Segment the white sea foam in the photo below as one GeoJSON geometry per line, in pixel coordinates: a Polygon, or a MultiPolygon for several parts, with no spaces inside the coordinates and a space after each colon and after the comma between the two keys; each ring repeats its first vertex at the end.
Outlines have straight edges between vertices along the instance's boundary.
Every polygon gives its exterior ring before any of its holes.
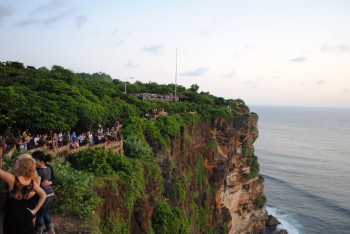
{"type": "Polygon", "coordinates": [[[303,228],[301,224],[296,221],[297,220],[293,218],[293,214],[287,212],[287,211],[280,208],[269,206],[266,207],[267,210],[269,215],[271,215],[275,217],[282,223],[277,226],[278,229],[285,229],[287,230],[289,234],[302,234],[303,232],[303,228]]]}

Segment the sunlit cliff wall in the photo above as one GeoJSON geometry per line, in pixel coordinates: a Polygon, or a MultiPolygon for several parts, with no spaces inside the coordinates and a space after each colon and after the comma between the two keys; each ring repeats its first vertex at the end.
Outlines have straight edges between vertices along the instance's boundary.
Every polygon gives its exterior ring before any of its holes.
{"type": "Polygon", "coordinates": [[[262,233],[266,216],[265,204],[266,200],[263,191],[263,179],[259,174],[259,165],[255,156],[253,143],[259,135],[257,126],[258,116],[252,112],[230,120],[219,118],[209,123],[198,123],[183,129],[181,139],[173,139],[169,149],[162,148],[153,143],[158,162],[162,167],[165,189],[164,193],[173,204],[182,207],[186,213],[186,217],[191,217],[191,233],[219,233],[262,233]],[[180,197],[178,186],[185,188],[186,197],[180,197]]]}

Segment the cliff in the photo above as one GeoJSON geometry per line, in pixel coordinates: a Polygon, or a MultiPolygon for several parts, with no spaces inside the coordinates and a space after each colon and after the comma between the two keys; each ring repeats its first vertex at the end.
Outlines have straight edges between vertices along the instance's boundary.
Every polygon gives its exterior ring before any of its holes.
{"type": "Polygon", "coordinates": [[[231,120],[220,118],[216,119],[210,124],[196,124],[184,129],[180,140],[172,140],[170,150],[161,150],[156,152],[158,162],[162,165],[166,193],[170,191],[180,178],[185,178],[186,192],[187,196],[183,205],[187,213],[197,218],[192,204],[193,200],[198,207],[208,207],[208,222],[202,223],[196,227],[192,224],[191,229],[192,233],[204,232],[211,229],[225,233],[262,233],[267,214],[264,207],[266,199],[263,193],[263,182],[258,172],[259,168],[254,151],[253,143],[258,136],[257,123],[258,117],[255,113],[250,113],[231,120]],[[207,177],[198,182],[200,162],[202,159],[205,167],[203,174],[207,177]],[[207,193],[209,189],[211,194],[207,193]]]}
{"type": "MultiPolygon", "coordinates": [[[[124,227],[132,233],[263,233],[267,213],[265,209],[266,198],[263,192],[263,179],[259,174],[259,165],[255,156],[253,143],[258,136],[257,122],[259,117],[253,113],[246,113],[231,119],[225,118],[217,118],[209,123],[201,121],[181,128],[181,135],[176,138],[172,138],[168,147],[164,147],[150,135],[146,135],[146,139],[153,149],[157,162],[161,169],[161,176],[156,180],[147,166],[144,173],[146,183],[145,198],[137,200],[132,210],[128,209],[123,196],[131,185],[121,184],[116,185],[120,190],[117,194],[113,193],[113,187],[110,180],[107,184],[110,186],[99,188],[98,193],[105,201],[99,213],[102,220],[110,218],[112,213],[119,212],[116,216],[119,223],[126,222],[124,227]]],[[[126,230],[122,228],[117,230],[126,230]]]]}

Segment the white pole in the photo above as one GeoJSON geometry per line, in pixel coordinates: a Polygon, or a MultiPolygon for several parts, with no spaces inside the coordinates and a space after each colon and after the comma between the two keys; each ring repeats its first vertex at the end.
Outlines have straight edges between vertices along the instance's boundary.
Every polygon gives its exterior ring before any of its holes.
{"type": "Polygon", "coordinates": [[[126,95],[126,84],[127,80],[133,79],[135,77],[131,77],[125,80],[125,87],[124,92],[126,95]]]}
{"type": "Polygon", "coordinates": [[[177,47],[176,49],[176,65],[175,80],[175,102],[179,101],[178,100],[177,95],[177,47]]]}

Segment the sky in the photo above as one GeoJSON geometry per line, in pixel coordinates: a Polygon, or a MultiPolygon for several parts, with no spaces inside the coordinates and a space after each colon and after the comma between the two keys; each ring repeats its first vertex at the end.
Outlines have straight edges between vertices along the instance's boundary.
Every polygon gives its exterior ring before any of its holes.
{"type": "Polygon", "coordinates": [[[188,88],[193,84],[199,84],[200,90],[227,99],[241,98],[249,105],[317,106],[350,108],[350,0],[216,0],[143,1],[139,0],[120,1],[116,0],[0,0],[0,62],[17,61],[29,66],[50,68],[55,64],[77,72],[84,72],[88,73],[103,72],[114,78],[132,83],[136,81],[166,84],[177,83],[188,88]]]}

